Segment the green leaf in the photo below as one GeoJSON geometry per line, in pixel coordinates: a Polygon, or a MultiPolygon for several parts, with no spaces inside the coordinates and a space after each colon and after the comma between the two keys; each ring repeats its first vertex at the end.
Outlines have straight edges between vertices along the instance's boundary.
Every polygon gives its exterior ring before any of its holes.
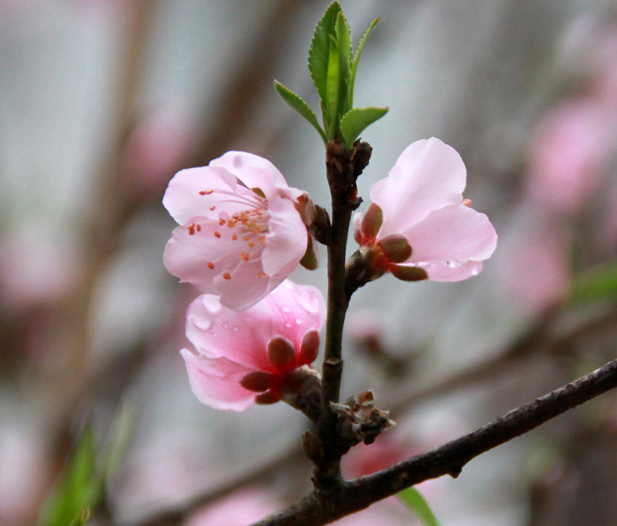
{"type": "Polygon", "coordinates": [[[87,514],[81,511],[85,508],[92,508],[96,507],[103,495],[103,479],[97,472],[94,434],[91,427],[87,426],[84,431],[61,475],[59,480],[43,508],[39,521],[39,526],[65,526],[78,520],[81,514],[87,521],[87,514]]]}
{"type": "Polygon", "coordinates": [[[351,31],[343,13],[339,12],[337,16],[335,31],[339,54],[339,83],[337,107],[337,121],[349,110],[348,99],[349,80],[351,76],[350,65],[352,49],[351,42],[351,31]]]}
{"type": "Polygon", "coordinates": [[[361,133],[365,129],[371,124],[386,114],[389,108],[382,108],[368,107],[366,108],[354,108],[348,111],[343,117],[341,121],[341,133],[347,147],[350,148],[361,133]]]}
{"type": "Polygon", "coordinates": [[[351,36],[351,31],[348,23],[342,11],[339,11],[336,18],[335,29],[335,37],[339,46],[340,55],[350,64],[352,51],[351,36]]]}
{"type": "Polygon", "coordinates": [[[338,14],[341,10],[341,5],[337,2],[333,2],[328,8],[316,26],[313,38],[309,49],[308,64],[309,70],[312,78],[321,100],[325,107],[329,63],[330,45],[330,39],[335,33],[335,26],[338,14]]]}
{"type": "Polygon", "coordinates": [[[324,108],[325,113],[324,120],[328,125],[330,134],[327,139],[334,139],[338,133],[338,103],[340,83],[339,51],[337,42],[333,36],[330,36],[330,42],[329,61],[327,75],[327,87],[324,108]]]}
{"type": "Polygon", "coordinates": [[[430,507],[424,498],[415,487],[411,487],[402,491],[397,494],[398,498],[412,511],[413,511],[424,526],[440,526],[440,524],[433,513],[430,507]]]}
{"type": "Polygon", "coordinates": [[[90,510],[87,508],[83,508],[79,510],[76,516],[70,524],[69,526],[85,526],[88,522],[90,518],[90,510]]]}
{"type": "Polygon", "coordinates": [[[595,301],[606,300],[617,300],[617,260],[606,265],[589,271],[574,278],[570,296],[570,305],[578,305],[595,301]]]}
{"type": "Polygon", "coordinates": [[[277,92],[281,97],[288,104],[310,123],[319,133],[325,144],[327,144],[327,139],[325,134],[318,122],[315,114],[311,108],[307,105],[305,101],[293,92],[277,81],[274,81],[274,86],[277,92]]]}
{"type": "Polygon", "coordinates": [[[350,80],[349,87],[348,104],[351,109],[353,106],[353,97],[355,81],[356,74],[358,66],[359,59],[365,43],[368,36],[379,20],[377,17],[370,25],[360,41],[356,52],[353,60],[351,64],[350,80]]]}

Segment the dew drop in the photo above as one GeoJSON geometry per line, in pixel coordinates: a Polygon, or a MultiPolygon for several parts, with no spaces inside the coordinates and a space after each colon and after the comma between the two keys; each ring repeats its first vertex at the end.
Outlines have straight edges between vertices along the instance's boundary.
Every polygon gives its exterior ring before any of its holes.
{"type": "Polygon", "coordinates": [[[292,326],[293,325],[289,322],[286,322],[285,325],[287,328],[291,328],[292,326]]]}
{"type": "Polygon", "coordinates": [[[290,310],[289,307],[285,306],[283,306],[281,310],[285,313],[289,313],[290,310]]]}
{"type": "Polygon", "coordinates": [[[296,318],[295,322],[297,323],[295,324],[301,325],[302,323],[302,319],[298,318],[296,318]]]}
{"type": "Polygon", "coordinates": [[[223,329],[227,329],[229,328],[229,324],[226,322],[225,321],[222,325],[223,329]]]}
{"type": "Polygon", "coordinates": [[[238,327],[237,326],[233,326],[232,329],[233,332],[237,332],[238,331],[238,327]]]}
{"type": "Polygon", "coordinates": [[[204,331],[208,331],[212,325],[212,321],[210,319],[206,318],[193,318],[193,322],[195,326],[199,329],[204,331]]]}

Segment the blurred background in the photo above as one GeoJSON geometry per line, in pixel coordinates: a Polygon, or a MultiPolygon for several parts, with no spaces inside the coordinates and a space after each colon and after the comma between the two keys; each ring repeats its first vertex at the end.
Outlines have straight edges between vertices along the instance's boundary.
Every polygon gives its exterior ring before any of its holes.
{"type": "MultiPolygon", "coordinates": [[[[232,148],[268,157],[294,186],[308,191],[315,202],[329,208],[322,141],[312,128],[278,98],[271,83],[277,78],[317,109],[317,97],[305,64],[312,33],[329,2],[280,0],[1,0],[0,11],[0,525],[34,525],[46,501],[48,510],[82,489],[67,490],[67,475],[79,452],[93,495],[93,524],[140,525],[243,526],[301,497],[310,487],[311,466],[299,450],[299,438],[308,422],[285,404],[252,407],[243,413],[219,412],[198,403],[191,393],[179,350],[185,346],[184,311],[197,292],[168,274],[162,264],[162,251],[175,225],[160,202],[168,180],[181,168],[204,165],[232,148]]],[[[501,238],[482,275],[464,282],[404,284],[387,276],[357,292],[353,299],[347,328],[343,398],[371,388],[381,409],[391,409],[398,426],[369,447],[356,448],[344,462],[347,477],[365,474],[459,436],[614,359],[617,314],[617,8],[611,0],[415,0],[411,1],[341,0],[356,44],[373,17],[381,19],[364,49],[355,88],[356,106],[390,106],[390,112],[362,135],[375,148],[370,164],[358,182],[367,202],[369,185],[386,175],[403,149],[414,140],[436,136],[459,150],[468,168],[467,198],[490,217],[501,238]]],[[[441,479],[418,486],[444,526],[617,525],[617,397],[610,393],[470,463],[457,480],[441,479]]],[[[401,503],[391,498],[339,524],[419,525],[401,503]]],[[[291,279],[326,290],[325,268],[295,271],[291,279]]]]}

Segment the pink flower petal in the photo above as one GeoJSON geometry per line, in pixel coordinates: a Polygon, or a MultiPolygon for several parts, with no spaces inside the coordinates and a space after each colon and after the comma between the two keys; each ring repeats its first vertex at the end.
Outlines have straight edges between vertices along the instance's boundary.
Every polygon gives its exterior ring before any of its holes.
{"type": "Polygon", "coordinates": [[[268,200],[268,210],[270,217],[268,224],[269,232],[266,236],[266,241],[262,256],[264,272],[270,276],[274,276],[284,270],[285,278],[296,266],[305,253],[307,248],[308,234],[300,216],[295,208],[293,201],[276,196],[268,200]],[[288,271],[290,264],[292,268],[288,271]]]}
{"type": "Polygon", "coordinates": [[[298,190],[290,188],[282,174],[269,160],[251,153],[236,151],[229,151],[219,158],[210,162],[210,166],[223,167],[239,179],[249,188],[260,188],[268,198],[274,195],[277,190],[281,190],[291,197],[296,198],[302,193],[298,190]]]}
{"type": "MultiPolygon", "coordinates": [[[[236,191],[237,185],[235,177],[229,172],[223,168],[209,166],[182,170],[175,175],[170,182],[163,199],[163,204],[173,218],[180,224],[184,224],[194,217],[199,216],[208,216],[212,218],[217,218],[220,210],[210,211],[210,207],[217,205],[220,200],[218,193],[222,191],[226,194],[236,191]],[[202,195],[201,192],[209,192],[212,189],[212,193],[202,195]],[[217,195],[213,194],[216,189],[217,195]]],[[[237,210],[233,210],[230,214],[237,210]]]]}
{"type": "Polygon", "coordinates": [[[188,338],[200,354],[213,358],[226,357],[253,370],[274,371],[267,358],[266,348],[268,342],[274,334],[274,325],[268,305],[263,303],[267,297],[257,305],[245,311],[240,312],[221,306],[216,296],[202,295],[194,300],[189,306],[187,313],[186,333],[188,338]]]}
{"type": "Polygon", "coordinates": [[[314,287],[297,285],[290,280],[285,280],[282,284],[266,297],[263,301],[268,307],[274,326],[274,335],[280,335],[292,342],[295,346],[298,353],[305,333],[312,329],[320,330],[325,319],[326,313],[325,301],[320,291],[314,287]]]}
{"type": "Polygon", "coordinates": [[[408,263],[421,263],[450,262],[452,266],[458,266],[458,261],[463,263],[467,260],[481,261],[491,256],[496,247],[497,235],[487,216],[464,205],[450,205],[432,212],[421,222],[402,232],[408,239],[413,251],[408,263]]]}
{"type": "Polygon", "coordinates": [[[313,287],[297,285],[287,279],[282,285],[277,288],[257,304],[245,311],[238,312],[222,305],[215,296],[203,295],[193,301],[187,311],[186,335],[200,353],[213,358],[224,357],[255,370],[275,372],[267,357],[267,344],[274,336],[281,336],[293,343],[299,355],[304,334],[311,330],[320,330],[325,318],[325,303],[320,292],[313,287]]]}
{"type": "Polygon", "coordinates": [[[372,185],[370,191],[371,201],[383,208],[384,220],[379,236],[384,237],[390,234],[399,233],[424,219],[431,211],[449,205],[461,203],[466,181],[466,168],[460,156],[455,150],[438,139],[433,138],[415,142],[405,149],[386,178],[372,185]]]}
{"type": "Polygon", "coordinates": [[[199,401],[216,409],[242,411],[253,403],[255,394],[241,387],[240,380],[252,370],[225,358],[211,358],[193,355],[186,348],[180,351],[186,365],[191,389],[199,401]]]}
{"type": "Polygon", "coordinates": [[[221,295],[223,303],[237,305],[242,304],[247,308],[258,301],[260,297],[280,283],[284,277],[271,284],[267,276],[259,278],[264,273],[260,257],[261,244],[257,243],[252,249],[241,239],[233,239],[233,231],[225,226],[221,227],[218,222],[202,217],[193,218],[193,222],[175,229],[165,249],[163,258],[165,265],[169,272],[184,282],[189,282],[201,291],[221,295]]]}
{"type": "Polygon", "coordinates": [[[442,263],[434,263],[421,267],[427,271],[428,277],[429,280],[445,282],[452,282],[464,280],[477,275],[483,270],[483,262],[470,260],[460,264],[454,264],[457,266],[452,266],[442,263]]]}

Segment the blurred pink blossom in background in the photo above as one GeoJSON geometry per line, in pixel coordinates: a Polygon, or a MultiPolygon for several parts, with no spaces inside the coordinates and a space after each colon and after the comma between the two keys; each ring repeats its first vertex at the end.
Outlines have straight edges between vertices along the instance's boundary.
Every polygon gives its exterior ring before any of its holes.
{"type": "Polygon", "coordinates": [[[128,183],[132,190],[139,194],[142,198],[157,195],[163,191],[173,173],[179,169],[189,153],[192,145],[191,140],[192,133],[190,120],[187,114],[174,107],[169,107],[157,111],[141,121],[131,133],[127,141],[123,155],[124,172],[128,175],[128,183]]]}

